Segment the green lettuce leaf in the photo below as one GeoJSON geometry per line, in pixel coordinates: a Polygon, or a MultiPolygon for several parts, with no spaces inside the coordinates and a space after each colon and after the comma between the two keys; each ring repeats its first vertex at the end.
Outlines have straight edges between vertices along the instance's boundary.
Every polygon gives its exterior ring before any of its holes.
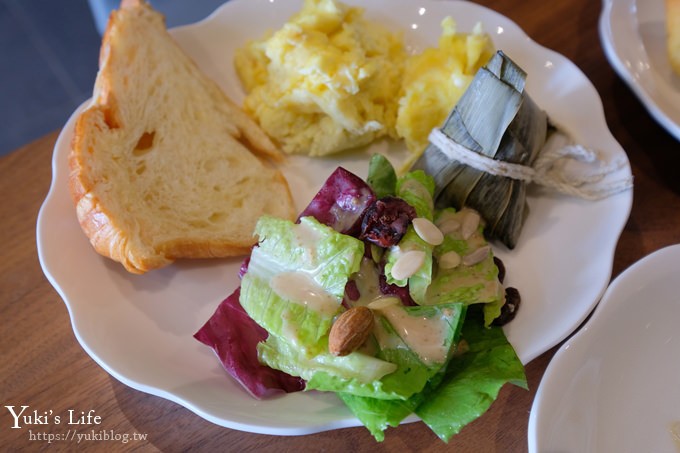
{"type": "MultiPolygon", "coordinates": [[[[440,266],[435,271],[431,284],[427,288],[424,304],[437,304],[451,302],[462,302],[468,304],[484,304],[485,326],[489,326],[493,320],[499,316],[505,300],[503,285],[498,281],[498,269],[494,261],[492,252],[489,248],[489,254],[481,261],[471,266],[461,265],[451,269],[445,269],[440,266]]],[[[459,230],[447,231],[444,237],[444,242],[435,248],[433,253],[437,260],[449,252],[454,252],[462,257],[488,244],[483,235],[483,228],[481,224],[475,233],[465,240],[459,230]]],[[[450,207],[437,213],[437,221],[457,221],[460,214],[450,207]]]]}
{"type": "MultiPolygon", "coordinates": [[[[413,412],[427,395],[426,389],[435,385],[442,379],[450,357],[458,345],[467,307],[463,304],[458,303],[429,308],[442,310],[440,316],[450,317],[450,330],[447,339],[449,343],[447,358],[444,362],[422,368],[428,372],[427,380],[419,392],[413,394],[404,400],[393,400],[379,399],[369,395],[364,396],[342,392],[337,394],[353,413],[379,442],[384,439],[384,431],[390,426],[395,427],[413,412]]],[[[394,374],[386,376],[383,380],[390,378],[401,380],[412,379],[412,371],[401,366],[402,375],[394,374]]],[[[399,362],[398,354],[402,353],[402,348],[397,349],[387,349],[391,361],[399,362]]],[[[423,313],[427,313],[427,307],[408,307],[410,311],[423,317],[423,313]]]]}
{"type": "Polygon", "coordinates": [[[344,293],[345,285],[350,275],[358,270],[363,251],[363,242],[350,236],[339,233],[310,216],[301,218],[298,225],[289,221],[268,216],[262,216],[256,225],[255,232],[259,239],[259,245],[253,249],[248,267],[248,274],[259,276],[268,280],[275,274],[288,271],[298,271],[307,273],[327,292],[341,299],[344,293]]]}
{"type": "Polygon", "coordinates": [[[363,394],[379,395],[385,398],[404,398],[399,394],[389,393],[389,389],[384,390],[380,379],[384,376],[395,371],[397,366],[392,363],[358,352],[354,352],[346,356],[340,357],[334,356],[327,352],[327,337],[321,352],[311,356],[304,354],[297,346],[283,338],[271,336],[265,341],[258,344],[258,357],[261,362],[294,376],[299,376],[307,381],[306,390],[339,391],[339,390],[352,391],[363,394]]]}
{"type": "MultiPolygon", "coordinates": [[[[440,306],[406,307],[397,302],[393,308],[412,321],[424,324],[424,332],[441,332],[441,338],[431,337],[441,341],[441,350],[444,356],[441,361],[424,359],[417,350],[411,348],[411,338],[403,338],[405,330],[401,329],[386,318],[381,316],[377,317],[378,326],[376,326],[378,351],[374,360],[381,360],[396,365],[396,370],[386,375],[376,382],[363,382],[353,377],[349,380],[347,375],[336,373],[332,374],[324,371],[314,373],[308,379],[306,388],[327,391],[332,391],[377,399],[404,400],[421,391],[432,377],[445,367],[448,357],[460,334],[465,308],[464,304],[445,304],[440,306]]],[[[356,352],[348,356],[362,353],[356,352]]]]}
{"type": "Polygon", "coordinates": [[[524,367],[500,327],[492,327],[488,328],[483,325],[483,315],[478,310],[468,309],[468,318],[463,326],[463,337],[469,346],[469,350],[463,354],[455,357],[449,362],[445,376],[440,384],[430,391],[426,391],[422,402],[414,412],[446,443],[466,425],[486,412],[497,396],[502,386],[508,382],[524,389],[528,388],[524,367]]]}
{"type": "Polygon", "coordinates": [[[368,171],[367,182],[371,187],[378,198],[382,198],[388,196],[393,196],[395,193],[397,181],[397,176],[394,168],[387,158],[380,154],[373,154],[370,159],[368,171]]]}
{"type": "Polygon", "coordinates": [[[423,217],[432,220],[434,215],[434,206],[433,197],[435,186],[433,178],[420,170],[416,170],[405,174],[397,180],[396,191],[396,196],[404,200],[415,208],[418,217],[423,217]]]}
{"type": "MultiPolygon", "coordinates": [[[[326,346],[322,340],[327,336],[334,317],[340,309],[345,287],[350,275],[358,271],[363,253],[363,243],[355,238],[341,234],[310,217],[303,217],[298,225],[285,220],[264,216],[257,223],[255,232],[259,238],[259,245],[253,249],[248,269],[241,282],[240,303],[252,319],[274,336],[285,338],[293,343],[305,354],[312,355],[319,353],[326,346]],[[310,290],[282,294],[273,289],[272,283],[276,278],[297,279],[309,286],[310,290]],[[302,300],[292,300],[299,297],[306,298],[308,294],[315,294],[319,297],[302,300]],[[322,304],[311,303],[321,299],[322,304]]],[[[291,285],[294,291],[297,285],[291,285]]]]}
{"type": "MultiPolygon", "coordinates": [[[[385,274],[388,283],[403,287],[409,284],[409,292],[414,301],[419,304],[423,304],[427,288],[432,280],[432,258],[433,246],[421,239],[415,231],[413,225],[409,225],[407,231],[397,245],[390,248],[386,254],[385,274]],[[425,253],[425,262],[409,279],[397,279],[391,274],[394,265],[404,253],[415,250],[425,253]]],[[[434,214],[433,196],[434,190],[434,180],[422,171],[418,170],[404,175],[397,180],[396,195],[414,207],[418,217],[422,217],[432,221],[434,214]]]]}
{"type": "Polygon", "coordinates": [[[385,430],[390,427],[397,427],[405,419],[412,414],[420,401],[420,393],[406,400],[384,400],[368,397],[363,397],[345,393],[338,393],[338,396],[343,402],[370,432],[378,442],[383,442],[385,435],[385,430]]]}
{"type": "Polygon", "coordinates": [[[384,431],[389,427],[396,427],[406,418],[414,412],[446,443],[466,425],[485,413],[496,398],[501,387],[508,382],[526,389],[527,384],[524,368],[500,327],[484,328],[482,310],[470,308],[462,329],[462,337],[469,349],[460,355],[455,355],[448,363],[447,367],[434,375],[422,391],[403,401],[377,399],[339,393],[340,398],[378,441],[384,440],[384,431]]]}

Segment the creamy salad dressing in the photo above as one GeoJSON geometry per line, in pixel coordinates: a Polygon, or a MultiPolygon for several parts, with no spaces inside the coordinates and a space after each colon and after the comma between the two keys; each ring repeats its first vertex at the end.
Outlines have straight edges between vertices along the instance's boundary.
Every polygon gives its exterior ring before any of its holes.
{"type": "Polygon", "coordinates": [[[371,259],[363,258],[360,269],[353,277],[359,293],[359,299],[352,302],[352,306],[367,306],[390,323],[396,335],[388,331],[378,319],[375,325],[373,334],[381,349],[393,349],[408,348],[418,355],[424,363],[441,363],[447,359],[448,349],[446,345],[446,339],[449,328],[446,316],[429,318],[425,317],[410,316],[401,303],[399,299],[393,296],[385,296],[380,293],[378,269],[371,259]]]}
{"type": "MultiPolygon", "coordinates": [[[[394,330],[408,347],[419,356],[422,361],[427,364],[444,362],[447,358],[448,352],[446,345],[446,339],[449,327],[446,317],[434,317],[410,316],[403,306],[395,301],[395,303],[375,303],[370,306],[382,315],[390,323],[394,330]]],[[[400,346],[391,341],[381,325],[376,331],[376,336],[381,346],[385,345],[394,348],[400,346]],[[390,342],[393,344],[384,344],[390,342]]]]}
{"type": "Polygon", "coordinates": [[[408,349],[408,346],[402,341],[400,337],[389,332],[387,330],[379,320],[376,320],[374,328],[374,335],[379,346],[381,350],[390,349],[408,349]]]}
{"type": "Polygon", "coordinates": [[[352,302],[352,305],[358,306],[360,305],[364,306],[381,296],[379,285],[379,275],[376,266],[372,260],[367,258],[362,258],[359,272],[352,277],[356,284],[360,296],[358,300],[352,302]]]}
{"type": "Polygon", "coordinates": [[[316,251],[320,237],[319,232],[305,223],[299,223],[294,225],[293,230],[296,239],[299,245],[305,252],[306,257],[308,261],[313,263],[316,262],[316,251]]]}
{"type": "Polygon", "coordinates": [[[314,280],[310,274],[302,271],[292,271],[290,272],[282,272],[272,277],[270,281],[270,286],[275,293],[284,299],[307,307],[324,315],[333,315],[338,309],[340,302],[336,297],[328,293],[314,280]]]}

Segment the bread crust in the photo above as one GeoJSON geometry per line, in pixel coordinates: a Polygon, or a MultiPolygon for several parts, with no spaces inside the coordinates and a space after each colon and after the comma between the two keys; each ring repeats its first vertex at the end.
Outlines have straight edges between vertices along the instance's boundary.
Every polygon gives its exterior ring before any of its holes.
{"type": "MultiPolygon", "coordinates": [[[[120,9],[112,13],[102,40],[99,63],[100,69],[96,79],[92,102],[76,119],[69,157],[69,188],[80,226],[98,253],[121,263],[129,272],[139,274],[165,266],[180,258],[210,258],[246,255],[256,240],[251,234],[258,216],[266,213],[292,219],[295,215],[291,193],[284,176],[267,161],[282,159],[282,154],[255,122],[230,100],[214,82],[202,74],[193,61],[181,51],[165,29],[164,17],[142,0],[123,0],[120,9]],[[122,33],[130,33],[125,27],[131,21],[144,21],[143,28],[167,35],[162,38],[169,51],[168,58],[180,59],[179,67],[200,80],[196,84],[204,95],[215,101],[208,106],[208,114],[224,117],[223,127],[229,131],[220,147],[228,148],[229,153],[215,151],[215,156],[236,159],[233,174],[224,174],[225,179],[239,180],[240,186],[229,186],[226,182],[224,187],[247,187],[256,193],[233,193],[244,199],[234,206],[233,216],[248,217],[248,222],[240,218],[222,222],[228,226],[235,225],[234,231],[220,231],[214,225],[198,226],[193,230],[182,223],[185,219],[159,216],[141,222],[127,214],[126,208],[144,203],[162,214],[175,206],[165,206],[163,213],[148,200],[156,196],[161,199],[164,192],[147,181],[144,190],[151,191],[144,196],[135,193],[134,181],[146,176],[129,171],[130,188],[120,188],[127,183],[119,160],[127,160],[146,151],[134,147],[137,137],[149,133],[155,147],[161,148],[164,137],[153,137],[157,130],[165,126],[142,124],[147,120],[130,106],[129,93],[124,93],[126,83],[136,83],[120,75],[121,62],[127,55],[118,53],[122,33]],[[121,192],[121,198],[129,197],[124,202],[115,199],[117,191],[121,192]],[[155,228],[163,221],[169,225],[165,230],[155,228]],[[248,203],[252,203],[257,213],[248,212],[248,203]],[[114,148],[125,152],[114,156],[114,148]],[[123,174],[116,181],[116,172],[123,174]]],[[[203,199],[183,188],[188,199],[189,209],[203,199]]],[[[202,121],[198,121],[189,128],[196,134],[201,134],[202,121]]],[[[175,150],[170,151],[166,142],[164,150],[175,158],[182,153],[175,150]]],[[[139,160],[151,166],[154,160],[139,160]]],[[[187,149],[184,154],[195,153],[195,149],[187,149]]],[[[179,109],[189,109],[193,106],[180,105],[179,109]]],[[[185,127],[180,117],[178,127],[185,127]]],[[[200,148],[209,146],[202,140],[200,148]]],[[[207,206],[217,211],[221,207],[207,206]]],[[[144,167],[139,171],[152,172],[144,167]]],[[[168,106],[168,111],[179,106],[168,106]]],[[[197,186],[196,191],[207,190],[197,186]]],[[[226,164],[218,162],[224,169],[226,164]]]]}

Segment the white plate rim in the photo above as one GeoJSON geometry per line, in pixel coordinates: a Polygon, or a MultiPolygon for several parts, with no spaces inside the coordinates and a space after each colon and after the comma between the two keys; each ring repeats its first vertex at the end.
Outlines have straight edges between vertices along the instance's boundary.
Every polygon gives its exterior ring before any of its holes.
{"type": "MultiPolygon", "coordinates": [[[[668,100],[669,96],[676,100],[680,99],[678,91],[672,88],[668,80],[674,77],[667,67],[655,68],[646,51],[638,29],[639,25],[637,16],[638,8],[636,0],[603,0],[603,5],[598,24],[600,38],[606,57],[616,72],[643,104],[654,119],[675,138],[680,140],[680,108],[668,100]]],[[[663,17],[655,17],[664,26],[663,17]]],[[[664,0],[650,0],[650,2],[658,2],[664,0]]]]}
{"type": "Polygon", "coordinates": [[[584,348],[596,340],[598,331],[597,327],[607,323],[609,315],[618,309],[617,304],[622,297],[622,287],[636,282],[638,286],[644,286],[649,278],[649,272],[661,263],[671,260],[676,263],[680,262],[680,244],[674,244],[663,247],[648,254],[634,263],[617,276],[610,284],[588,321],[561,346],[552,358],[543,375],[535,396],[530,413],[528,431],[529,452],[543,452],[547,447],[542,434],[547,428],[545,424],[551,408],[546,406],[545,400],[551,392],[555,392],[554,382],[560,379],[568,363],[572,363],[576,359],[585,360],[588,353],[584,348]]]}

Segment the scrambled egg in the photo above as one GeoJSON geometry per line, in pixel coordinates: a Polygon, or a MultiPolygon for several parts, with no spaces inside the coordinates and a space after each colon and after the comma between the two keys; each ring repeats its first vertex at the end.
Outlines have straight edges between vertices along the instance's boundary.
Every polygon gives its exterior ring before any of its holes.
{"type": "Polygon", "coordinates": [[[401,36],[365,19],[361,8],[347,6],[336,0],[305,0],[303,8],[280,29],[259,40],[251,42],[237,52],[234,63],[237,73],[247,92],[244,107],[285,152],[321,156],[365,145],[381,137],[403,138],[415,158],[425,149],[431,129],[441,125],[480,67],[486,63],[494,51],[490,37],[483,33],[480,24],[469,34],[456,32],[456,23],[450,18],[444,19],[438,48],[429,48],[420,54],[408,56],[401,36]]]}
{"type": "Polygon", "coordinates": [[[390,32],[378,24],[370,23],[364,19],[362,9],[348,6],[334,0],[305,0],[303,8],[280,29],[264,39],[250,43],[235,55],[235,68],[247,92],[244,108],[255,117],[263,129],[289,153],[301,153],[320,156],[367,144],[386,134],[396,138],[395,127],[398,107],[395,100],[400,90],[403,66],[406,56],[401,36],[390,32]]]}
{"type": "Polygon", "coordinates": [[[398,117],[396,126],[398,135],[404,139],[409,150],[416,155],[422,153],[428,143],[428,136],[432,129],[441,126],[478,71],[493,55],[494,47],[489,36],[482,31],[482,27],[479,23],[470,34],[456,32],[456,24],[452,18],[448,17],[442,21],[442,34],[439,40],[439,47],[425,49],[421,54],[410,57],[406,64],[403,76],[402,96],[399,101],[398,117]]]}

